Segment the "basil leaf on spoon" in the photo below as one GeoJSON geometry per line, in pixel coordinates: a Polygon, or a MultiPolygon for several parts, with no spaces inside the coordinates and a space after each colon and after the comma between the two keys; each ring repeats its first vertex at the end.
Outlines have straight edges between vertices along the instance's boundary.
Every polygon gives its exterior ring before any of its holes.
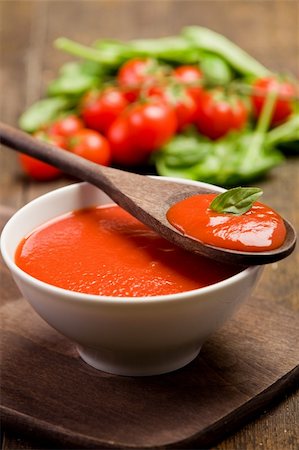
{"type": "Polygon", "coordinates": [[[251,187],[246,188],[244,187],[236,187],[218,195],[210,204],[210,209],[216,212],[221,213],[228,213],[237,215],[241,215],[247,212],[251,208],[253,204],[264,192],[259,188],[251,187]]]}

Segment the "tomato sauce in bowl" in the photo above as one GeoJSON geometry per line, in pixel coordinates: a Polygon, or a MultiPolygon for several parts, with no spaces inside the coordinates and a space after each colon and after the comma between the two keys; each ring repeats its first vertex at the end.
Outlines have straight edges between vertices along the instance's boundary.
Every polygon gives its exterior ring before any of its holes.
{"type": "Polygon", "coordinates": [[[76,210],[58,217],[37,228],[22,240],[16,251],[15,261],[18,267],[33,277],[44,282],[64,289],[88,294],[117,297],[143,297],[174,294],[211,285],[230,277],[241,271],[241,268],[215,262],[199,255],[195,255],[180,249],[163,238],[116,205],[107,205],[76,210]]]}

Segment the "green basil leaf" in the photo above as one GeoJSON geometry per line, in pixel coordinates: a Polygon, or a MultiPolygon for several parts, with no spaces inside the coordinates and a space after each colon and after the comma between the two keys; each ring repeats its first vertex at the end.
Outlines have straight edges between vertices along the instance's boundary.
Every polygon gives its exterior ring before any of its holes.
{"type": "Polygon", "coordinates": [[[81,95],[87,91],[92,89],[99,85],[100,81],[98,78],[90,76],[83,73],[73,75],[71,76],[67,75],[61,76],[53,81],[49,84],[47,92],[49,96],[70,95],[81,95]]]}
{"type": "MultiPolygon", "coordinates": [[[[266,139],[266,146],[274,146],[291,142],[299,140],[299,113],[297,114],[293,114],[287,121],[280,125],[276,127],[271,129],[267,134],[266,139]]],[[[297,146],[297,151],[299,150],[299,146],[297,146]]]]}
{"type": "Polygon", "coordinates": [[[27,132],[31,133],[37,130],[42,126],[46,124],[56,118],[60,113],[69,109],[73,106],[73,101],[65,97],[54,97],[52,98],[43,99],[37,102],[32,105],[23,113],[19,119],[19,124],[20,128],[27,132]]]}
{"type": "Polygon", "coordinates": [[[135,56],[143,56],[161,59],[165,61],[173,62],[182,64],[185,63],[199,63],[200,51],[186,39],[181,36],[169,36],[160,38],[134,40],[129,42],[129,44],[133,52],[135,52],[135,56]]]}
{"type": "Polygon", "coordinates": [[[223,86],[229,84],[233,80],[234,76],[233,71],[227,62],[222,58],[216,55],[210,54],[205,54],[202,58],[200,65],[201,70],[203,71],[205,83],[210,86],[223,86]]]}
{"type": "Polygon", "coordinates": [[[223,138],[216,141],[212,141],[202,136],[190,129],[187,134],[177,135],[173,138],[158,152],[154,152],[154,161],[158,175],[169,176],[180,176],[226,187],[233,187],[250,182],[265,175],[269,170],[283,162],[284,158],[282,154],[278,149],[268,146],[263,145],[252,155],[250,148],[250,144],[252,140],[252,132],[231,133],[223,138]]]}
{"type": "Polygon", "coordinates": [[[83,45],[69,39],[61,37],[54,41],[55,47],[61,50],[78,57],[105,65],[110,66],[118,66],[122,64],[125,60],[131,57],[130,53],[127,56],[126,51],[127,45],[116,41],[114,42],[104,40],[99,42],[95,43],[96,48],[83,45]]]}
{"type": "Polygon", "coordinates": [[[85,61],[76,62],[72,61],[66,63],[60,68],[59,73],[60,76],[70,77],[80,75],[88,75],[94,77],[106,75],[107,69],[106,67],[94,61],[85,60],[85,61]]]}
{"type": "Polygon", "coordinates": [[[197,26],[190,26],[182,29],[182,35],[194,46],[201,50],[213,53],[221,57],[232,67],[239,73],[243,75],[253,75],[257,77],[261,77],[269,75],[270,71],[246,52],[224,36],[210,29],[197,26]]]}
{"type": "Polygon", "coordinates": [[[59,70],[59,74],[62,76],[75,76],[82,73],[82,63],[80,62],[70,61],[72,62],[68,62],[62,65],[59,70]]]}
{"type": "Polygon", "coordinates": [[[259,188],[251,187],[246,188],[242,187],[236,187],[225,192],[219,195],[211,202],[210,207],[211,210],[221,213],[229,213],[237,215],[241,215],[247,212],[251,208],[253,204],[264,192],[259,188]]]}

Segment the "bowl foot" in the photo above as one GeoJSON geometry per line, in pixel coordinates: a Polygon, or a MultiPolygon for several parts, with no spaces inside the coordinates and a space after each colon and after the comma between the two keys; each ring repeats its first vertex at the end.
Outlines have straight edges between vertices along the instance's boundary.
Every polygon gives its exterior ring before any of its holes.
{"type": "Polygon", "coordinates": [[[200,352],[201,346],[192,347],[188,346],[188,351],[184,349],[160,352],[129,352],[121,351],[117,352],[104,349],[95,349],[87,347],[77,346],[77,349],[80,356],[87,364],[98,370],[113,374],[127,376],[148,376],[157,375],[170,372],[182,368],[193,360],[200,352]]]}

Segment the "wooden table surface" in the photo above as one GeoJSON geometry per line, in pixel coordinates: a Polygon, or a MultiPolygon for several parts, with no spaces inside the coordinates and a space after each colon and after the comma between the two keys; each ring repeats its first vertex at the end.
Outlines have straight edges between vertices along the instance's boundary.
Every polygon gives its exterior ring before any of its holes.
{"type": "MultiPolygon", "coordinates": [[[[224,0],[212,1],[139,0],[99,1],[11,1],[1,0],[0,5],[0,15],[2,19],[1,42],[1,120],[16,126],[18,116],[28,106],[43,95],[47,82],[54,77],[60,65],[71,58],[54,49],[51,44],[55,38],[63,35],[87,44],[100,37],[109,37],[125,39],[175,34],[185,25],[197,24],[209,27],[229,37],[266,65],[274,70],[299,74],[299,4],[298,0],[282,1],[228,1],[224,0]]],[[[297,428],[299,420],[298,394],[294,393],[283,401],[216,446],[219,450],[238,449],[255,450],[259,448],[267,450],[298,449],[299,441],[297,428]]],[[[39,195],[71,182],[67,179],[46,183],[34,183],[22,176],[15,153],[1,147],[0,160],[0,204],[16,209],[39,195]]],[[[299,158],[289,157],[285,164],[272,171],[268,178],[257,184],[264,189],[264,201],[278,210],[298,228],[299,180],[298,174],[299,158]]],[[[299,308],[298,287],[298,251],[284,261],[267,266],[256,291],[257,295],[271,299],[274,308],[277,303],[286,304],[295,311],[299,308]]],[[[47,448],[47,442],[29,442],[16,432],[3,435],[3,449],[47,448]]]]}

